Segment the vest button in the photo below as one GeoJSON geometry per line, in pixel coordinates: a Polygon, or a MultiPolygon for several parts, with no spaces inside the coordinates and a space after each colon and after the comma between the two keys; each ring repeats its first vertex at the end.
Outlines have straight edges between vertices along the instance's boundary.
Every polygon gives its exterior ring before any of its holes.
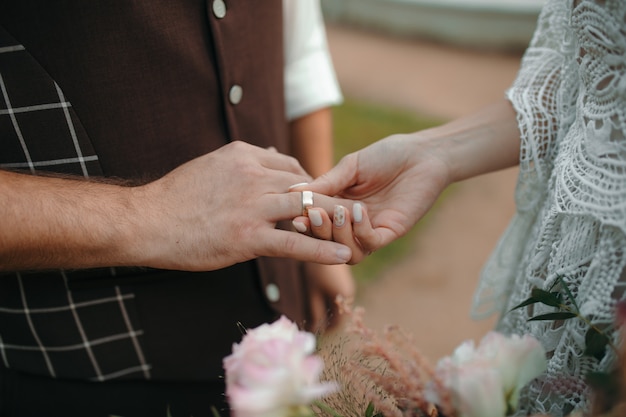
{"type": "Polygon", "coordinates": [[[243,90],[241,86],[236,84],[230,88],[229,93],[229,101],[234,105],[238,104],[242,99],[243,94],[243,90]]]}
{"type": "Polygon", "coordinates": [[[226,13],[226,6],[224,1],[222,0],[214,0],[212,4],[212,9],[215,16],[219,19],[221,19],[225,17],[226,13]]]}
{"type": "Polygon", "coordinates": [[[279,288],[276,284],[272,283],[271,283],[266,286],[265,291],[267,297],[270,302],[275,302],[279,301],[280,297],[280,292],[279,288]]]}

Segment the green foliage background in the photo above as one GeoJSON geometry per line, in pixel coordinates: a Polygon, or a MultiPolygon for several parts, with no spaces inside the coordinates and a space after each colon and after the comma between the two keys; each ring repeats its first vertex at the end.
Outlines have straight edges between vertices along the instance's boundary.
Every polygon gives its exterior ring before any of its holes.
{"type": "MultiPolygon", "coordinates": [[[[358,150],[376,141],[392,134],[413,132],[441,124],[444,121],[418,115],[407,111],[347,99],[342,105],[333,109],[335,148],[335,158],[337,162],[345,155],[358,150]]],[[[410,233],[371,255],[360,264],[353,266],[353,272],[358,282],[363,282],[376,278],[383,270],[409,253],[412,246],[412,242],[419,227],[415,227],[410,233]]],[[[424,225],[426,218],[419,223],[424,225]]]]}

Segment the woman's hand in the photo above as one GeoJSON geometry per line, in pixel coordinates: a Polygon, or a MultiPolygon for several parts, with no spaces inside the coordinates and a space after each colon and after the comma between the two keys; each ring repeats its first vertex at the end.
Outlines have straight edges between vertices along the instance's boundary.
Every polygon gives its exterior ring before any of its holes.
{"type": "Polygon", "coordinates": [[[310,224],[313,219],[301,217],[294,219],[295,224],[300,224],[314,236],[324,239],[331,238],[350,247],[353,255],[350,263],[358,263],[369,253],[406,234],[425,214],[445,188],[450,183],[515,165],[519,159],[520,136],[515,113],[508,101],[504,99],[471,115],[432,129],[405,135],[392,135],[343,158],[336,167],[307,185],[294,190],[306,190],[357,201],[349,210],[339,207],[334,210],[332,226],[328,216],[323,217],[320,225],[310,224]]]}
{"type": "Polygon", "coordinates": [[[309,209],[309,218],[299,217],[293,221],[302,223],[313,236],[324,239],[332,239],[351,248],[353,255],[350,263],[358,263],[369,253],[406,234],[428,210],[449,182],[449,169],[438,154],[436,148],[427,146],[415,135],[393,135],[343,158],[336,167],[309,184],[298,188],[357,201],[351,208],[339,205],[334,208],[332,225],[328,215],[321,210],[309,209]]]}

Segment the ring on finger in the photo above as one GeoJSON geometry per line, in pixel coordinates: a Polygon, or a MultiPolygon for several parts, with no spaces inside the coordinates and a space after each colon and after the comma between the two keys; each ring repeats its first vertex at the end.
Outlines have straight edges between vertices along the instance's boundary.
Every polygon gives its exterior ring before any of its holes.
{"type": "Polygon", "coordinates": [[[308,216],[308,209],[313,206],[314,202],[313,201],[313,192],[309,191],[302,191],[301,193],[302,211],[302,215],[304,216],[308,216]]]}

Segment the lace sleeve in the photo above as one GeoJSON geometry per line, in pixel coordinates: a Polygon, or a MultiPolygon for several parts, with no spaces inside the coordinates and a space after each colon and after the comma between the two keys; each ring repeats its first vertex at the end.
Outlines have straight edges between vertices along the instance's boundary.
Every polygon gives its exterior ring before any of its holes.
{"type": "Polygon", "coordinates": [[[542,10],[532,41],[523,58],[520,70],[514,84],[506,93],[516,112],[521,136],[520,163],[520,175],[516,196],[516,202],[519,212],[536,209],[538,200],[545,198],[545,187],[553,165],[552,160],[559,124],[558,115],[566,113],[557,106],[574,104],[576,90],[561,89],[563,72],[568,72],[566,56],[571,55],[571,49],[575,47],[568,30],[567,2],[560,0],[548,2],[542,10]],[[558,96],[566,90],[572,97],[563,102],[558,96]]]}
{"type": "Polygon", "coordinates": [[[544,375],[531,383],[520,397],[520,415],[536,414],[565,415],[576,409],[588,411],[589,391],[584,378],[588,372],[608,369],[615,364],[615,355],[609,349],[602,357],[594,358],[584,355],[588,325],[581,320],[529,322],[530,316],[555,311],[550,307],[539,305],[511,311],[512,307],[529,297],[533,288],[549,289],[563,277],[583,315],[617,343],[619,336],[613,327],[616,302],[625,299],[626,187],[626,2],[622,0],[550,0],[542,12],[534,38],[524,57],[518,77],[507,94],[516,111],[521,135],[520,172],[516,193],[517,213],[485,267],[476,293],[473,314],[501,313],[497,329],[506,333],[531,334],[538,338],[548,353],[548,370],[544,375]]]}
{"type": "Polygon", "coordinates": [[[530,44],[524,55],[517,77],[507,94],[516,112],[521,135],[520,170],[516,193],[516,206],[518,214],[514,218],[500,240],[496,249],[484,267],[480,283],[475,295],[472,315],[476,318],[483,318],[502,311],[512,290],[513,280],[520,273],[524,244],[529,239],[540,201],[546,198],[548,181],[553,165],[553,155],[559,125],[557,100],[562,82],[561,76],[566,62],[565,51],[559,40],[566,38],[568,17],[566,1],[552,0],[545,5],[539,17],[537,27],[530,44]]]}

